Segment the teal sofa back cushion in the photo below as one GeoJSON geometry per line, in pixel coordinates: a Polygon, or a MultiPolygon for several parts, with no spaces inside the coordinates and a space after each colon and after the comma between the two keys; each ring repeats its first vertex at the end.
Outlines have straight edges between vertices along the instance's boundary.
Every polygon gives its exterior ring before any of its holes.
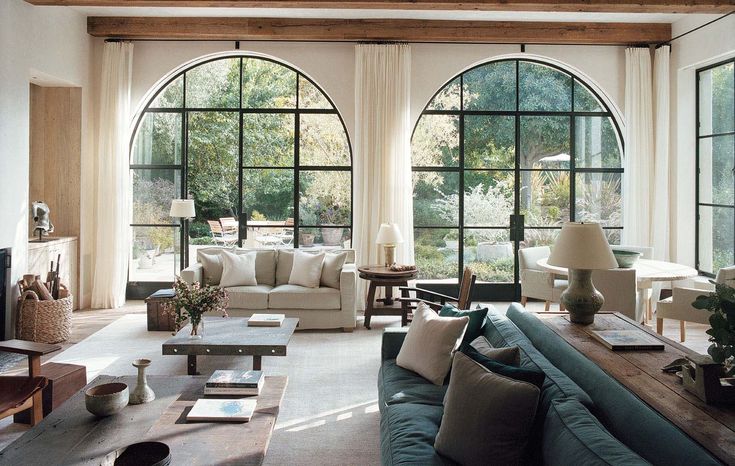
{"type": "Polygon", "coordinates": [[[584,403],[612,434],[639,455],[654,464],[671,466],[708,465],[719,464],[710,454],[684,433],[643,402],[600,368],[570,345],[542,322],[536,315],[525,311],[520,304],[514,303],[508,308],[507,316],[549,360],[566,374],[594,400],[594,406],[584,403]]]}
{"type": "Polygon", "coordinates": [[[451,305],[445,305],[439,310],[439,315],[445,317],[461,317],[466,316],[470,318],[462,341],[463,344],[468,344],[482,334],[484,328],[485,318],[489,311],[492,306],[480,307],[473,310],[459,310],[451,305]]]}
{"type": "Polygon", "coordinates": [[[645,466],[650,464],[610,434],[590,412],[575,399],[553,400],[546,416],[542,446],[543,456],[543,462],[545,466],[564,466],[573,465],[596,466],[621,465],[630,466],[645,466]]]}

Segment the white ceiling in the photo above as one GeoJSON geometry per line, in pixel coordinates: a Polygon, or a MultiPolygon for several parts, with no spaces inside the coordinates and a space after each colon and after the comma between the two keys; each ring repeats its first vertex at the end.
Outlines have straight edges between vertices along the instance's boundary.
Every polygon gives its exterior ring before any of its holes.
{"type": "Polygon", "coordinates": [[[295,18],[352,19],[413,19],[438,20],[524,21],[581,22],[668,23],[672,23],[687,15],[679,14],[637,13],[594,13],[548,12],[486,11],[463,11],[459,10],[439,11],[387,10],[381,9],[315,9],[249,8],[199,8],[165,7],[78,7],[70,7],[85,16],[156,16],[167,17],[188,16],[211,17],[244,17],[295,18]]]}

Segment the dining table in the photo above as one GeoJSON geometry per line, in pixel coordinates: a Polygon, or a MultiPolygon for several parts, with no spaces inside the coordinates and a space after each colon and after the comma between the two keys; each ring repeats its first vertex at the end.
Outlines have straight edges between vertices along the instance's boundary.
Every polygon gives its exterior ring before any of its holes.
{"type": "MultiPolygon", "coordinates": [[[[671,282],[691,278],[698,275],[698,271],[691,267],[685,265],[672,262],[648,259],[639,259],[634,263],[632,268],[636,269],[637,290],[639,297],[639,302],[646,305],[645,313],[642,313],[647,321],[652,321],[653,305],[653,295],[656,294],[657,299],[661,287],[657,287],[657,292],[653,293],[655,282],[671,282]]],[[[537,265],[546,270],[560,276],[567,276],[568,272],[567,268],[548,264],[548,258],[543,258],[537,261],[537,265]]]]}

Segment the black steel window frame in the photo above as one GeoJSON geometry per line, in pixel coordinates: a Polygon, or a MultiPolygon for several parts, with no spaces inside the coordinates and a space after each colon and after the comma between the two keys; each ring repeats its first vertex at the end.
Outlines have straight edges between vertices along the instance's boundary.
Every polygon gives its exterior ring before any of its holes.
{"type": "MultiPolygon", "coordinates": [[[[464,196],[465,188],[464,173],[469,172],[514,172],[514,202],[513,215],[521,215],[519,177],[522,172],[559,172],[570,173],[570,220],[575,221],[576,181],[576,174],[589,173],[601,174],[612,173],[624,174],[624,168],[578,168],[575,164],[575,131],[576,117],[607,117],[612,122],[620,147],[621,165],[624,157],[624,142],[619,124],[601,96],[582,79],[564,68],[541,60],[521,58],[510,58],[485,62],[466,70],[447,81],[429,100],[417,121],[412,134],[412,140],[423,115],[450,115],[459,117],[458,134],[459,159],[456,166],[412,166],[412,172],[435,172],[458,173],[459,179],[458,225],[430,225],[414,226],[414,231],[421,230],[441,229],[458,231],[459,240],[457,277],[461,276],[464,265],[464,231],[485,229],[508,230],[514,246],[514,285],[519,283],[519,276],[517,252],[521,239],[512,231],[510,223],[505,226],[474,226],[464,224],[464,196]],[[515,137],[514,168],[465,168],[464,126],[465,116],[492,116],[514,116],[515,137]],[[521,118],[525,116],[557,116],[569,118],[570,169],[544,169],[520,168],[521,118]],[[464,76],[475,69],[503,62],[515,62],[515,110],[464,110],[464,76]],[[530,111],[520,110],[520,62],[533,63],[551,68],[564,74],[569,78],[571,87],[571,111],[530,111]],[[454,82],[459,77],[460,108],[455,110],[434,110],[428,109],[435,97],[454,82]],[[584,89],[591,93],[604,111],[599,112],[575,111],[575,83],[579,83],[584,89]]],[[[530,230],[560,230],[562,226],[539,226],[517,225],[516,228],[530,230]]],[[[603,226],[604,230],[622,230],[624,226],[603,226]]],[[[445,285],[439,284],[438,288],[444,289],[445,285]]],[[[499,285],[502,283],[487,283],[499,285]]]]}
{"type": "MultiPolygon", "coordinates": [[[[700,202],[700,177],[701,173],[700,166],[700,141],[704,139],[713,138],[721,136],[735,136],[735,131],[724,132],[720,133],[700,134],[700,77],[702,73],[727,64],[731,63],[735,64],[735,57],[734,57],[700,68],[696,69],[695,86],[696,115],[695,132],[695,151],[696,167],[695,194],[695,213],[696,217],[695,240],[695,267],[700,274],[704,276],[711,277],[715,276],[716,271],[710,272],[701,270],[700,265],[700,207],[707,207],[716,208],[727,208],[735,210],[735,204],[728,205],[700,202]]],[[[734,234],[733,249],[733,253],[735,257],[735,236],[734,234]]],[[[735,115],[735,102],[732,110],[735,115]]],[[[735,233],[735,221],[732,228],[735,233]]],[[[735,137],[733,137],[733,143],[735,146],[735,137]]],[[[735,190],[735,176],[733,189],[735,190]]],[[[732,72],[735,74],[735,65],[732,72]]]]}
{"type": "MultiPolygon", "coordinates": [[[[145,108],[140,112],[131,135],[129,146],[130,162],[129,169],[132,171],[141,169],[160,170],[176,170],[180,172],[180,198],[188,198],[188,117],[190,113],[223,113],[227,112],[239,114],[238,141],[238,211],[240,227],[238,244],[245,239],[247,219],[243,204],[243,179],[245,170],[272,169],[294,170],[294,195],[293,200],[294,220],[294,248],[299,248],[299,230],[313,228],[346,228],[350,230],[350,238],[353,234],[354,175],[352,171],[353,157],[351,141],[344,120],[331,99],[318,84],[295,68],[275,59],[243,53],[243,54],[222,55],[198,62],[178,72],[167,80],[148,101],[145,108]],[[350,213],[349,224],[339,225],[304,225],[299,223],[300,171],[350,171],[350,213]],[[243,164],[243,118],[244,114],[283,114],[294,115],[294,166],[251,166],[243,164]],[[254,59],[267,61],[288,69],[296,74],[295,108],[243,108],[243,78],[242,73],[243,59],[254,59]],[[239,58],[239,107],[186,107],[187,73],[200,66],[216,61],[239,58]],[[350,165],[301,165],[299,157],[300,145],[300,122],[301,114],[334,115],[338,117],[345,135],[350,158],[350,165]],[[140,125],[146,115],[152,113],[181,114],[181,160],[179,164],[132,164],[135,139],[140,125]],[[301,79],[307,81],[316,88],[327,101],[332,108],[318,109],[301,109],[299,100],[301,79]],[[179,78],[182,78],[182,107],[150,107],[157,97],[179,78]]],[[[184,268],[189,264],[188,250],[189,244],[188,221],[185,228],[179,223],[148,224],[131,222],[129,227],[158,227],[179,228],[181,249],[180,264],[184,268]]],[[[172,282],[133,282],[128,278],[127,297],[144,297],[152,291],[165,286],[170,286],[172,282]]]]}

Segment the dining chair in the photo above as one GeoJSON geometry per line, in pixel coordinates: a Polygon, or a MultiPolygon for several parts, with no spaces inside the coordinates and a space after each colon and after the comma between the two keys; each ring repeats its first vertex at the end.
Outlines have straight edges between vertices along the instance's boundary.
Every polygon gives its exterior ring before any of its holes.
{"type": "Polygon", "coordinates": [[[232,217],[223,217],[218,219],[220,223],[224,234],[227,235],[238,235],[239,227],[239,223],[236,218],[232,217]]]}
{"type": "Polygon", "coordinates": [[[422,302],[437,312],[447,303],[456,303],[457,309],[464,310],[468,310],[471,303],[472,293],[477,277],[469,267],[465,267],[460,283],[458,296],[455,297],[439,293],[434,291],[416,287],[399,287],[399,291],[402,296],[396,299],[400,301],[402,310],[402,326],[408,322],[408,315],[410,311],[414,310],[419,302],[422,302]],[[412,292],[416,295],[413,297],[409,296],[412,292]]]}
{"type": "MultiPolygon", "coordinates": [[[[709,318],[711,315],[710,311],[693,308],[692,304],[697,297],[709,293],[715,289],[710,283],[700,283],[701,288],[687,287],[674,287],[672,291],[672,296],[663,300],[658,301],[656,312],[656,329],[657,333],[662,334],[663,330],[664,319],[670,319],[679,320],[680,330],[680,339],[683,343],[686,338],[686,322],[709,324],[709,318]]],[[[731,286],[735,286],[735,266],[719,268],[714,282],[727,284],[731,286]]]]}
{"type": "Polygon", "coordinates": [[[611,311],[618,312],[638,322],[642,319],[644,311],[642,303],[640,303],[637,286],[636,269],[625,269],[595,270],[592,273],[592,281],[595,288],[604,296],[604,303],[599,311],[611,311]]]}
{"type": "Polygon", "coordinates": [[[560,302],[561,293],[568,287],[568,280],[556,278],[556,275],[540,267],[537,263],[541,259],[548,258],[550,254],[550,248],[546,246],[518,249],[519,259],[521,290],[521,303],[524,307],[527,302],[528,298],[539,299],[545,301],[545,311],[549,311],[551,302],[559,303],[559,310],[564,311],[563,305],[560,302]]]}
{"type": "Polygon", "coordinates": [[[210,228],[211,235],[213,240],[215,244],[220,244],[224,246],[230,246],[235,245],[238,239],[237,235],[230,234],[226,234],[222,226],[218,220],[208,220],[207,222],[210,228]]]}

